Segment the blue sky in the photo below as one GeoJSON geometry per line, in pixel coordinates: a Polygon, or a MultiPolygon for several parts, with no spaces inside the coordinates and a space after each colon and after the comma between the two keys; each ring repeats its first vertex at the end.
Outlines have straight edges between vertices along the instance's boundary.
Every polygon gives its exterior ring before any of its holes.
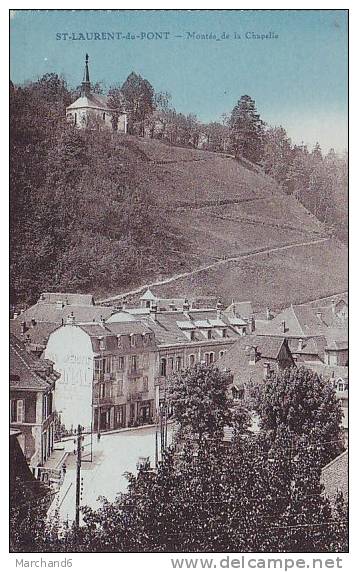
{"type": "Polygon", "coordinates": [[[347,14],[344,10],[210,11],[201,10],[133,11],[26,11],[15,11],[11,19],[11,78],[16,84],[35,79],[47,72],[63,74],[71,86],[78,85],[82,79],[84,54],[89,52],[91,80],[104,82],[107,87],[114,83],[122,83],[132,70],[147,78],[157,91],[166,90],[172,94],[172,103],[178,111],[195,113],[201,121],[219,120],[222,113],[229,113],[241,95],[247,94],[255,99],[259,113],[266,122],[276,125],[282,124],[295,142],[304,141],[311,146],[318,140],[325,151],[334,146],[338,152],[347,148],[347,14]],[[69,34],[110,32],[131,33],[135,36],[152,32],[167,32],[168,39],[56,40],[56,34],[69,34]],[[187,39],[187,32],[201,34],[229,35],[227,39],[187,39]],[[279,38],[264,40],[245,37],[270,32],[279,38]],[[242,39],[234,39],[235,31],[242,39]]]}

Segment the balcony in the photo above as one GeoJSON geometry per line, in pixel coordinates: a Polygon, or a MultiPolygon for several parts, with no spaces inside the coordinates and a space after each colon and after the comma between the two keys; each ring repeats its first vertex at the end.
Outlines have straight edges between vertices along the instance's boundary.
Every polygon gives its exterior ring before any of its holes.
{"type": "Polygon", "coordinates": [[[127,374],[129,379],[131,379],[144,376],[143,375],[143,368],[139,368],[133,369],[135,368],[130,368],[127,374]]]}

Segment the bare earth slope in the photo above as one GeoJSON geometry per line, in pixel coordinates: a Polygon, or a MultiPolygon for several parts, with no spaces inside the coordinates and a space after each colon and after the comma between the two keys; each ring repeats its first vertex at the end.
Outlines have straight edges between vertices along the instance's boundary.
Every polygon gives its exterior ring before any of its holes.
{"type": "MultiPolygon", "coordinates": [[[[241,164],[229,156],[197,150],[169,146],[159,141],[128,136],[118,137],[119,151],[130,154],[137,161],[136,184],[152,191],[159,209],[165,209],[182,241],[186,263],[184,268],[178,265],[176,275],[192,271],[197,272],[156,287],[158,293],[171,295],[200,294],[221,295],[226,298],[251,299],[260,307],[268,304],[278,308],[286,303],[321,297],[345,290],[347,286],[347,248],[336,240],[318,240],[326,237],[323,225],[293,197],[285,195],[272,180],[250,164],[241,164]],[[265,251],[254,256],[232,261],[226,260],[261,250],[265,251]],[[269,251],[287,245],[298,245],[293,248],[269,251]],[[196,270],[210,265],[214,265],[200,272],[196,270]]],[[[153,282],[170,277],[158,276],[153,278],[153,282]]],[[[144,286],[139,277],[136,286],[144,286]]],[[[111,297],[122,293],[108,292],[111,297]]]]}

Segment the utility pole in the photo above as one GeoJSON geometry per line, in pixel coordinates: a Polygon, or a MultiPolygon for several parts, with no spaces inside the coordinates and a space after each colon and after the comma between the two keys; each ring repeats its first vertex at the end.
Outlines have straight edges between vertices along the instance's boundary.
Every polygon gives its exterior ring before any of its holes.
{"type": "Polygon", "coordinates": [[[81,488],[81,471],[82,449],[82,427],[79,423],[77,431],[77,457],[76,480],[76,498],[75,517],[75,521],[76,527],[79,527],[80,504],[81,488]]]}

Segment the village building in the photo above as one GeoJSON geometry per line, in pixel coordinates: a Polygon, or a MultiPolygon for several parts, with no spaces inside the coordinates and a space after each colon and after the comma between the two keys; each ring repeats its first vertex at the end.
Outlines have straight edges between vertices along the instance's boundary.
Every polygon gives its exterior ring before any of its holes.
{"type": "Polygon", "coordinates": [[[43,465],[51,454],[54,446],[54,412],[53,399],[55,384],[60,375],[53,369],[53,364],[47,360],[36,358],[27,351],[25,344],[11,334],[10,339],[10,427],[21,432],[18,436],[18,440],[28,463],[33,468],[43,465]]]}
{"type": "MultiPolygon", "coordinates": [[[[138,308],[126,308],[125,312],[142,321],[154,334],[157,348],[157,354],[155,380],[155,385],[159,388],[158,407],[165,399],[167,380],[170,375],[200,363],[205,363],[209,365],[215,362],[241,337],[252,331],[254,324],[252,316],[245,319],[240,314],[247,316],[252,309],[250,302],[236,303],[235,308],[224,309],[220,302],[213,308],[197,308],[198,302],[185,299],[168,300],[156,298],[151,291],[147,291],[140,300],[142,306],[138,308]]],[[[123,319],[123,311],[111,315],[107,320],[107,324],[112,324],[123,319]]]]}
{"type": "Polygon", "coordinates": [[[322,468],[321,478],[321,482],[324,487],[324,493],[329,499],[334,506],[337,493],[341,492],[345,500],[348,500],[349,487],[348,478],[349,473],[348,468],[349,457],[348,456],[348,450],[346,450],[322,468]]]}
{"type": "Polygon", "coordinates": [[[154,384],[156,352],[154,333],[141,322],[129,316],[126,321],[105,324],[103,320],[99,323],[76,323],[74,316],[69,318],[66,325],[61,326],[50,335],[45,352],[46,357],[53,360],[61,376],[56,386],[55,405],[63,425],[69,432],[79,424],[86,428],[98,432],[117,429],[122,427],[148,423],[153,420],[155,412],[155,389],[154,384]]]}
{"type": "Polygon", "coordinates": [[[92,92],[91,87],[88,60],[88,54],[86,54],[84,75],[81,87],[80,97],[76,99],[73,103],[66,108],[66,118],[70,121],[79,129],[99,129],[97,128],[113,130],[127,134],[127,113],[117,110],[112,106],[107,96],[92,92]]]}
{"type": "Polygon", "coordinates": [[[96,305],[92,294],[79,294],[55,292],[51,293],[46,292],[41,294],[38,301],[30,307],[14,315],[14,318],[10,320],[10,331],[26,344],[27,349],[39,357],[45,349],[49,335],[60,325],[65,324],[70,316],[75,314],[77,321],[84,322],[97,322],[110,316],[117,309],[112,307],[96,305]]]}
{"type": "Polygon", "coordinates": [[[247,389],[251,386],[263,383],[271,373],[280,371],[295,365],[287,340],[276,337],[249,335],[236,341],[227,353],[226,353],[217,361],[216,366],[223,371],[231,372],[232,378],[232,383],[231,390],[233,398],[238,399],[243,398],[247,389]]]}

